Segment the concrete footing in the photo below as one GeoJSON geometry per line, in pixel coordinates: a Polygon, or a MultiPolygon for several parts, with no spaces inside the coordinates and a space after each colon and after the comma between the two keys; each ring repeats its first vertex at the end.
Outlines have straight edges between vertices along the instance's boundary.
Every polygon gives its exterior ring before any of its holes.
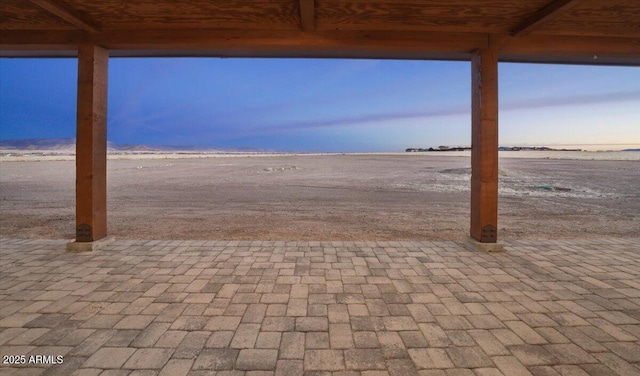
{"type": "Polygon", "coordinates": [[[74,240],[66,244],[66,251],[72,253],[76,253],[96,251],[105,246],[112,243],[116,240],[114,236],[107,236],[107,237],[91,242],[79,242],[74,239],[74,240]]]}
{"type": "Polygon", "coordinates": [[[473,251],[486,252],[504,252],[504,244],[498,242],[496,243],[482,243],[471,237],[468,237],[464,243],[465,247],[473,251]]]}

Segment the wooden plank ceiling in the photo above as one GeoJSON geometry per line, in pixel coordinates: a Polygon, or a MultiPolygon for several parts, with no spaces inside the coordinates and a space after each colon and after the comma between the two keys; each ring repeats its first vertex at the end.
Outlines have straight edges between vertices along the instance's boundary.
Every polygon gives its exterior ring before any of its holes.
{"type": "Polygon", "coordinates": [[[111,50],[111,56],[242,56],[307,57],[469,59],[473,50],[495,46],[502,61],[597,64],[640,65],[640,0],[366,0],[94,0],[1,0],[0,5],[0,56],[76,56],[79,44],[95,43],[111,50]]]}

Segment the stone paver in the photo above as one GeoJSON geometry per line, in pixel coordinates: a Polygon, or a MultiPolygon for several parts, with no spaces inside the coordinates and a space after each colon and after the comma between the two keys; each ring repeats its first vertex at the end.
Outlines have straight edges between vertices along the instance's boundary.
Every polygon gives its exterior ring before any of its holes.
{"type": "Polygon", "coordinates": [[[471,252],[456,242],[408,241],[386,242],[166,241],[117,241],[98,252],[77,255],[64,253],[65,241],[0,239],[0,356],[25,356],[25,364],[0,364],[1,375],[207,375],[360,375],[365,376],[430,375],[492,376],[509,375],[640,375],[640,238],[624,239],[525,241],[506,242],[506,252],[494,254],[471,252]],[[60,364],[50,364],[59,354],[65,360],[60,364]]]}
{"type": "Polygon", "coordinates": [[[132,348],[112,348],[104,347],[95,352],[90,358],[88,358],[84,365],[88,368],[96,368],[109,369],[122,367],[127,360],[136,350],[132,348]]]}
{"type": "Polygon", "coordinates": [[[172,349],[143,348],[136,351],[128,360],[124,365],[123,368],[130,369],[161,369],[168,361],[173,351],[172,349]]]}
{"type": "Polygon", "coordinates": [[[236,364],[236,369],[243,370],[274,370],[276,366],[278,351],[274,349],[244,349],[240,351],[236,364]]]}

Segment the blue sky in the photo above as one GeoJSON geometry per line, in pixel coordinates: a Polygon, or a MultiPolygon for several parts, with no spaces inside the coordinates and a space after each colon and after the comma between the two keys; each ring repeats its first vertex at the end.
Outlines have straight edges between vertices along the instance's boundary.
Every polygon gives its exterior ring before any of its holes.
{"type": "MultiPolygon", "coordinates": [[[[328,152],[401,151],[408,147],[470,145],[470,62],[459,62],[382,60],[158,58],[151,59],[111,58],[109,64],[108,140],[128,144],[195,146],[222,148],[256,148],[270,150],[328,152]]],[[[640,68],[521,64],[500,64],[500,145],[640,144],[640,68]]],[[[0,59],[0,139],[75,137],[76,59],[0,59]]]]}

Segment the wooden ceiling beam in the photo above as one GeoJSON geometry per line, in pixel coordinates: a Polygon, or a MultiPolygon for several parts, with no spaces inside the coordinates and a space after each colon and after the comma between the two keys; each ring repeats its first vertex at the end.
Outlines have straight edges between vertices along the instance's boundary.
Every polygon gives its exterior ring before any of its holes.
{"type": "Polygon", "coordinates": [[[314,0],[299,0],[300,17],[301,21],[301,27],[303,31],[315,31],[315,5],[314,0]]]}
{"type": "Polygon", "coordinates": [[[487,34],[457,33],[443,33],[392,31],[322,31],[306,32],[298,30],[263,30],[233,29],[219,30],[184,29],[180,30],[112,30],[90,35],[79,31],[53,31],[3,30],[0,50],[11,49],[13,45],[28,48],[29,44],[40,48],[44,45],[71,46],[90,43],[104,46],[111,50],[166,51],[166,56],[174,52],[180,56],[185,51],[239,50],[274,51],[281,55],[289,54],[293,58],[303,52],[328,51],[335,47],[335,56],[349,57],[349,50],[366,52],[373,57],[376,53],[411,52],[465,53],[471,54],[475,49],[486,47],[488,43],[487,34]]]}
{"type": "Polygon", "coordinates": [[[92,33],[97,33],[101,30],[84,17],[80,15],[73,9],[61,2],[56,0],[29,0],[34,4],[44,9],[50,13],[72,24],[82,30],[92,33]]]}
{"type": "Polygon", "coordinates": [[[347,31],[343,30],[306,32],[299,30],[236,30],[134,30],[106,31],[95,34],[78,31],[53,31],[3,30],[0,42],[0,56],[73,56],[78,46],[84,44],[99,44],[110,50],[110,56],[187,56],[238,57],[306,57],[355,58],[435,59],[440,60],[469,60],[473,51],[490,46],[497,48],[501,61],[518,62],[536,62],[640,66],[640,38],[629,38],[533,35],[516,37],[475,33],[443,33],[396,31],[347,31]]]}
{"type": "Polygon", "coordinates": [[[578,0],[555,0],[537,11],[524,21],[512,29],[511,34],[513,36],[522,36],[526,35],[546,22],[561,14],[561,12],[566,10],[574,6],[578,3],[578,0]]]}
{"type": "Polygon", "coordinates": [[[516,37],[504,35],[496,35],[491,37],[491,44],[498,49],[501,61],[510,62],[519,62],[573,64],[640,66],[640,38],[583,37],[573,36],[559,36],[535,35],[516,37]]]}

